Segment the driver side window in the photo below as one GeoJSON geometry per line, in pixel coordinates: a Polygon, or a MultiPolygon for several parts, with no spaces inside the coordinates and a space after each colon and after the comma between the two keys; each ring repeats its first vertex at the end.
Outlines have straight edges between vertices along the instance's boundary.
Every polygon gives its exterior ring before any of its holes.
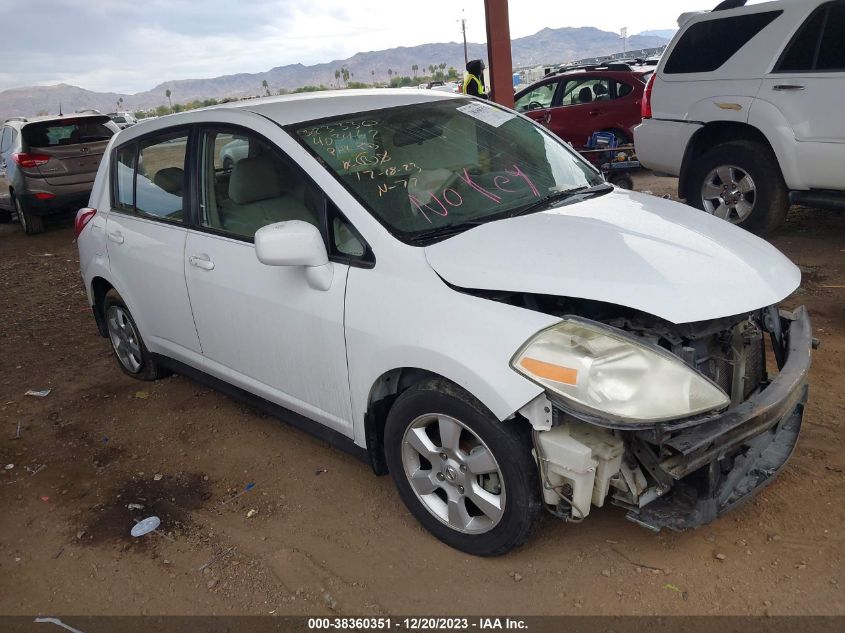
{"type": "Polygon", "coordinates": [[[515,109],[520,112],[532,110],[550,108],[558,82],[551,82],[538,87],[518,99],[515,104],[515,109]]]}
{"type": "Polygon", "coordinates": [[[257,135],[228,129],[207,129],[202,133],[202,194],[200,221],[206,227],[251,240],[258,229],[273,223],[291,220],[301,220],[319,227],[321,197],[304,177],[278,149],[257,135]]]}

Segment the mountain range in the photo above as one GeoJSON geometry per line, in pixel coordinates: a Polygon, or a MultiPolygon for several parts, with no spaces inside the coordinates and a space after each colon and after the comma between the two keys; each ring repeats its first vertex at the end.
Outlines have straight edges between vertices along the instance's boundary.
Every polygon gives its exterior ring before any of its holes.
{"type": "MultiPolygon", "coordinates": [[[[121,97],[124,110],[143,110],[167,104],[166,90],[170,90],[173,103],[184,103],[211,98],[240,97],[262,94],[262,81],[266,81],[273,94],[280,89],[289,90],[308,85],[335,85],[335,71],[345,67],[350,73],[350,80],[368,83],[389,81],[389,74],[413,76],[412,65],[418,65],[418,75],[426,74],[428,66],[444,63],[461,71],[464,65],[463,45],[456,41],[357,53],[350,58],[312,65],[294,64],[275,67],[265,72],[236,74],[203,79],[187,79],[166,81],[147,91],[131,94],[90,91],[80,87],[64,84],[15,88],[0,92],[0,120],[10,116],[31,116],[44,111],[57,114],[60,103],[64,112],[93,107],[104,112],[113,111],[121,97]]],[[[532,35],[512,40],[512,55],[514,67],[528,67],[613,54],[621,49],[619,35],[592,27],[546,29],[532,35]]],[[[627,50],[634,50],[660,47],[668,43],[667,31],[653,31],[627,37],[627,50]]],[[[486,58],[486,44],[468,43],[469,58],[486,58]]]]}

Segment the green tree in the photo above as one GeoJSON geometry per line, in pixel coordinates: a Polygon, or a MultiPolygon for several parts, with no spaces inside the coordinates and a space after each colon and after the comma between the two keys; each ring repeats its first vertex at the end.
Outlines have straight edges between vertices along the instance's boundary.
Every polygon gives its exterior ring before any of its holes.
{"type": "Polygon", "coordinates": [[[457,68],[451,67],[448,70],[448,71],[447,75],[450,80],[457,80],[458,76],[457,68]]]}
{"type": "Polygon", "coordinates": [[[173,113],[173,107],[171,97],[172,94],[170,89],[168,88],[165,93],[169,103],[171,113],[172,111],[173,113]]]}

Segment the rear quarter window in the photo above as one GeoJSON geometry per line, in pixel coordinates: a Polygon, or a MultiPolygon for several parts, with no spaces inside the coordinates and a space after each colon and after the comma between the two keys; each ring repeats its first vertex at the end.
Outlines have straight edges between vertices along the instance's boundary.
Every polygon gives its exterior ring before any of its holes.
{"type": "Polygon", "coordinates": [[[664,74],[677,74],[711,72],[719,68],[768,25],[784,12],[781,11],[766,12],[712,19],[696,23],[689,27],[675,46],[664,68],[664,74]]]}

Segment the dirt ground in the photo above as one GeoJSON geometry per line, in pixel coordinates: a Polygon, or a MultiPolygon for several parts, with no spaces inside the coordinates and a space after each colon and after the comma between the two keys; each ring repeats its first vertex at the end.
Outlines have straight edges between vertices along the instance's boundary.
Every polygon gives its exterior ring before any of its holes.
{"type": "MultiPolygon", "coordinates": [[[[446,547],[427,534],[404,509],[388,477],[376,478],[368,466],[288,426],[179,376],[148,384],[134,381],[118,371],[107,341],[97,336],[81,284],[72,229],[67,222],[39,236],[25,238],[15,225],[0,225],[0,614],[515,614],[845,614],[845,522],[843,410],[845,399],[845,213],[795,208],[787,224],[771,240],[803,269],[803,283],[785,305],[807,304],[821,348],[814,354],[810,403],[797,451],[780,478],[748,505],[706,527],[685,533],[653,534],[627,521],[619,508],[598,509],[581,525],[564,524],[545,516],[532,540],[521,550],[497,559],[472,558],[446,547]],[[136,540],[129,535],[134,520],[151,515],[162,517],[162,531],[136,540]],[[52,389],[47,398],[24,396],[28,389],[52,389]],[[255,487],[233,500],[251,482],[255,487]]],[[[659,194],[673,191],[673,181],[640,176],[636,186],[659,194]]]]}

